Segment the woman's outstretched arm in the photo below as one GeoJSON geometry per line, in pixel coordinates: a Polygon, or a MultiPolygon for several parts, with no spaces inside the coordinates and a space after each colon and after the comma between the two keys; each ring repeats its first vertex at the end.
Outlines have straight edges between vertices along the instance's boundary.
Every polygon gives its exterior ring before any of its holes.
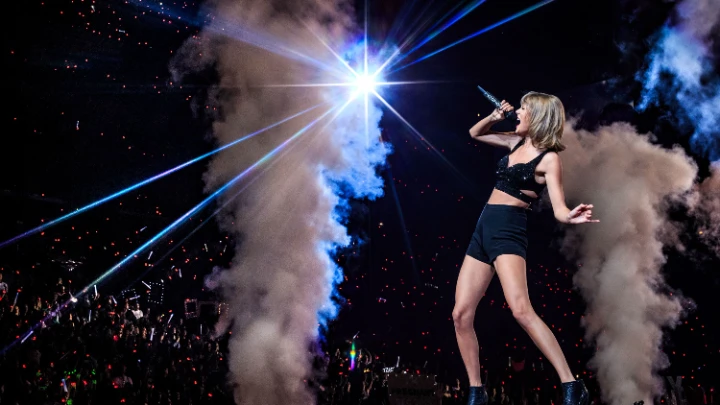
{"type": "Polygon", "coordinates": [[[571,210],[566,205],[562,179],[562,165],[560,157],[557,153],[548,153],[543,159],[543,163],[545,170],[545,179],[555,218],[561,223],[578,224],[582,223],[599,222],[599,220],[592,219],[592,204],[581,204],[571,210]]]}

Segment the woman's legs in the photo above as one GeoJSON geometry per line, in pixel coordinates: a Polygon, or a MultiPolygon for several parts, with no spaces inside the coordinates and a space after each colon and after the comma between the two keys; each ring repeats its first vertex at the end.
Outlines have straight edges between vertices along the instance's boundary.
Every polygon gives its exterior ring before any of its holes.
{"type": "Polygon", "coordinates": [[[482,385],[479,359],[479,347],[473,324],[476,310],[480,300],[484,295],[493,276],[494,272],[490,265],[466,255],[460,271],[456,287],[455,306],[452,312],[459,349],[469,377],[470,387],[482,385]]]}
{"type": "Polygon", "coordinates": [[[532,308],[529,298],[526,271],[526,262],[521,256],[510,254],[497,256],[495,264],[506,300],[515,318],[521,326],[529,335],[535,344],[552,364],[563,383],[575,380],[557,340],[552,332],[532,308]]]}

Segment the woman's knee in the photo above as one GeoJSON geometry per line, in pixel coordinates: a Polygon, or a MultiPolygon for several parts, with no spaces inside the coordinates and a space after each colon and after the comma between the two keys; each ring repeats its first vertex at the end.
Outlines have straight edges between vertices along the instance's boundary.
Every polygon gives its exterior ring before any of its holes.
{"type": "Polygon", "coordinates": [[[536,316],[537,316],[529,301],[524,300],[520,300],[509,304],[511,310],[514,317],[518,323],[522,325],[526,325],[533,321],[536,316]]]}
{"type": "Polygon", "coordinates": [[[456,306],[453,310],[452,315],[454,323],[455,329],[465,330],[473,328],[474,314],[475,311],[469,308],[460,307],[456,306]]]}

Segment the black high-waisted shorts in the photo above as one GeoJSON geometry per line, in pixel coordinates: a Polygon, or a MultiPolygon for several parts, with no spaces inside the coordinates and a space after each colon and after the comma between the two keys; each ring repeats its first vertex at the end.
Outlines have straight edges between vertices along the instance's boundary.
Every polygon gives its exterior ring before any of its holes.
{"type": "Polygon", "coordinates": [[[466,254],[480,261],[491,265],[500,254],[514,254],[526,258],[526,254],[528,242],[527,235],[527,209],[520,207],[505,205],[494,205],[488,204],[482,211],[468,248],[466,254]]]}

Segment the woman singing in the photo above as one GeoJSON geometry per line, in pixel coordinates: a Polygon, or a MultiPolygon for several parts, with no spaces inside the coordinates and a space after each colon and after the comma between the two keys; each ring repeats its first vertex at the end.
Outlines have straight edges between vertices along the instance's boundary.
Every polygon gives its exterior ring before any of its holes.
{"type": "Polygon", "coordinates": [[[522,97],[520,109],[516,111],[518,121],[515,133],[492,133],[489,128],[504,119],[504,112],[514,110],[511,105],[503,101],[501,107],[472,127],[469,132],[472,138],[492,145],[508,148],[511,152],[498,162],[497,183],[479,219],[461,268],[456,288],[456,300],[453,315],[457,341],[470,381],[469,405],[486,405],[488,397],[481,380],[478,342],[473,325],[476,309],[496,270],[507,302],[515,318],[554,367],[562,383],[565,405],[587,405],[589,396],[583,382],[575,380],[557,340],[551,331],[534,311],[529,300],[526,272],[526,251],[527,245],[526,212],[532,202],[536,200],[546,185],[555,216],[561,223],[576,224],[598,222],[592,218],[592,204],[582,204],[571,210],[566,206],[562,182],[562,167],[559,152],[565,149],[561,142],[565,118],[564,107],[557,97],[541,93],[531,92],[522,97]]]}

